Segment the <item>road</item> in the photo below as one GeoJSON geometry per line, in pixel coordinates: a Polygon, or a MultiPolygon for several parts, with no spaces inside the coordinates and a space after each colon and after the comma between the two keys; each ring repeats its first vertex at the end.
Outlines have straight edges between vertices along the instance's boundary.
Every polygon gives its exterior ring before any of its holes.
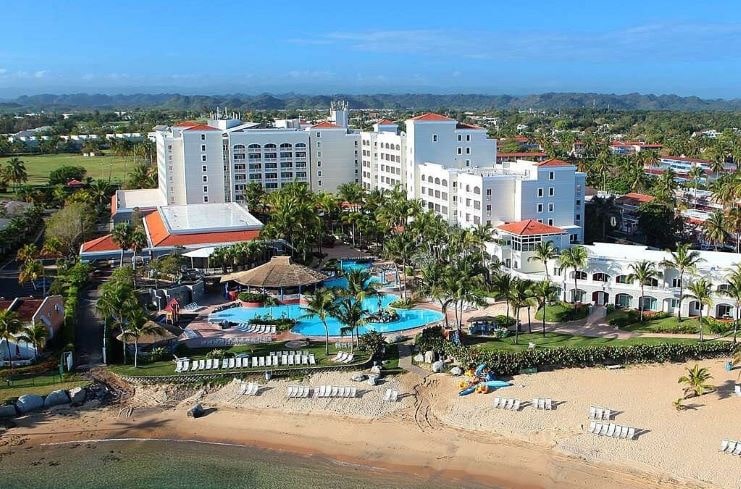
{"type": "Polygon", "coordinates": [[[96,312],[96,305],[99,294],[98,288],[110,275],[110,271],[105,271],[91,279],[87,286],[81,291],[77,314],[75,338],[77,355],[76,362],[78,368],[86,370],[102,364],[102,354],[103,322],[96,312]]]}

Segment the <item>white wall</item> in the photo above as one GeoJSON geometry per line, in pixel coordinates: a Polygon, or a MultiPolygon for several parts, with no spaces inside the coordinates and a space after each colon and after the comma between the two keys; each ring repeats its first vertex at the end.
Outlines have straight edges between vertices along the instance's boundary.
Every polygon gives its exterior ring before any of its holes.
{"type": "Polygon", "coordinates": [[[310,178],[312,189],[318,191],[336,192],[340,185],[353,182],[361,183],[361,140],[360,133],[349,132],[344,128],[309,128],[310,140],[312,169],[310,178]]]}

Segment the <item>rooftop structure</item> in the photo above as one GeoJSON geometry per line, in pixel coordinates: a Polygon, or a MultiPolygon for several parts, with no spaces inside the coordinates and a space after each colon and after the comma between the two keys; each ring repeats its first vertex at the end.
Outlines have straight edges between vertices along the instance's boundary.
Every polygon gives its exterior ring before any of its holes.
{"type": "Polygon", "coordinates": [[[222,277],[221,282],[234,281],[242,285],[259,288],[282,289],[302,287],[316,284],[326,280],[327,276],[317,271],[305,266],[293,263],[290,256],[274,256],[269,262],[247,271],[232,273],[222,277]]]}

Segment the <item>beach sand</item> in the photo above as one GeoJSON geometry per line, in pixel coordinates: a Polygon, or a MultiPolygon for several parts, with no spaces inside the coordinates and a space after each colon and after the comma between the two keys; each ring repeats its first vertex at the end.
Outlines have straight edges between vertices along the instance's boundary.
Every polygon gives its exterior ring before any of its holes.
{"type": "Polygon", "coordinates": [[[443,374],[431,375],[423,380],[411,373],[392,378],[377,387],[356,383],[363,395],[357,399],[285,399],[287,385],[352,385],[349,373],[323,373],[302,381],[275,380],[257,397],[239,397],[236,383],[192,392],[182,388],[141,388],[130,402],[134,409],[131,417],[119,417],[121,406],[76,412],[59,408],[55,416],[43,413],[23,418],[9,434],[29,445],[67,441],[128,437],[166,439],[189,439],[234,443],[331,458],[342,462],[373,466],[427,478],[432,474],[446,479],[475,481],[486,486],[513,488],[639,488],[704,487],[741,488],[741,459],[718,452],[721,438],[741,439],[741,399],[732,395],[736,372],[724,372],[720,359],[699,362],[711,370],[718,391],[687,402],[692,409],[677,413],[671,402],[682,394],[677,379],[688,364],[633,366],[622,370],[570,369],[514,377],[514,386],[499,391],[496,395],[519,398],[550,397],[559,404],[555,411],[537,411],[528,406],[515,413],[492,409],[494,394],[457,397],[459,379],[443,374]],[[636,441],[600,438],[586,432],[588,408],[594,403],[619,412],[613,421],[646,430],[636,441]],[[197,421],[186,417],[184,412],[197,401],[216,410],[197,421]],[[383,391],[393,386],[405,394],[397,404],[382,403],[383,391]]]}

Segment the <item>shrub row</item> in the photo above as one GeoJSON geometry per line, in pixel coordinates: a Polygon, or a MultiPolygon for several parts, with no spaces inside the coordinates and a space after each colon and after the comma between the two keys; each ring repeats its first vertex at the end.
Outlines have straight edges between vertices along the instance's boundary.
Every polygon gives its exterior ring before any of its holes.
{"type": "Polygon", "coordinates": [[[617,346],[559,347],[528,350],[518,352],[496,351],[488,351],[457,345],[439,338],[428,343],[433,349],[455,358],[460,362],[466,364],[485,364],[499,375],[507,376],[516,374],[524,369],[544,369],[586,367],[611,364],[626,364],[664,362],[682,362],[692,359],[710,358],[730,355],[734,346],[731,342],[710,342],[686,344],[664,344],[617,346]],[[438,343],[434,347],[431,343],[438,343]]]}

